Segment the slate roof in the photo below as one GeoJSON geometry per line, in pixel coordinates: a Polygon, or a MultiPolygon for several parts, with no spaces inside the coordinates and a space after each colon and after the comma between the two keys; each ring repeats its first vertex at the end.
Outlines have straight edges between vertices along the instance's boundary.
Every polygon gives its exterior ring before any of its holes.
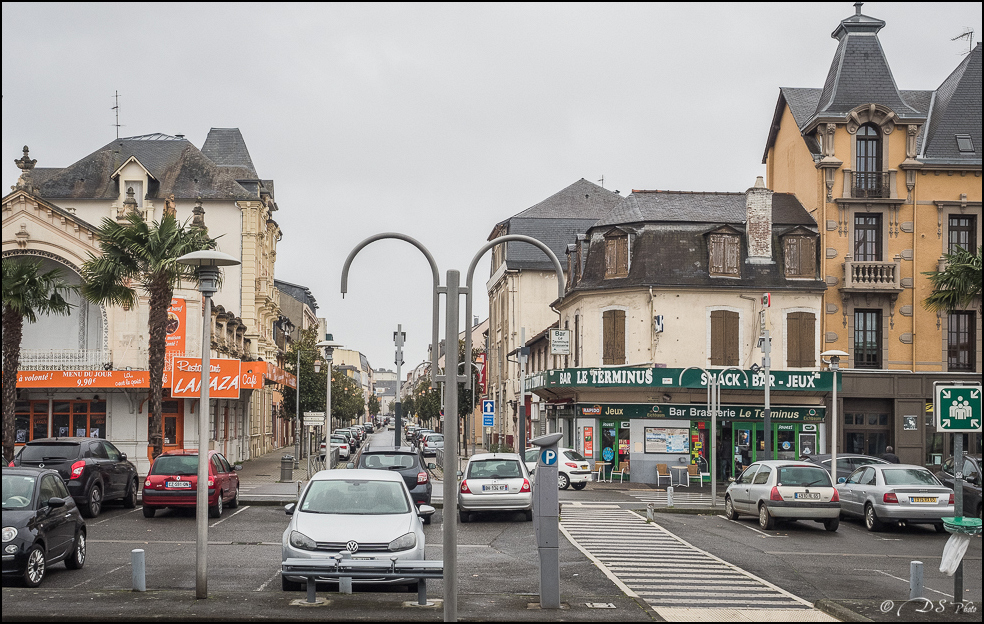
{"type": "Polygon", "coordinates": [[[785,279],[780,236],[799,227],[817,234],[816,222],[792,194],[773,193],[773,248],[774,264],[747,264],[747,243],[744,239],[746,197],[744,193],[714,193],[659,191],[634,191],[621,204],[588,232],[589,241],[584,267],[579,282],[567,293],[636,287],[679,288],[728,288],[772,291],[789,290],[819,292],[827,288],[822,280],[785,279]],[[740,279],[711,277],[708,271],[709,255],[707,232],[726,226],[742,233],[740,279]],[[625,278],[605,279],[605,231],[617,225],[631,234],[629,275],[625,278]]]}
{"type": "Polygon", "coordinates": [[[297,300],[308,305],[313,311],[317,311],[318,305],[309,287],[299,285],[280,280],[275,278],[274,284],[277,289],[297,300]]]}
{"type": "MultiPolygon", "coordinates": [[[[564,189],[497,225],[493,234],[504,225],[507,234],[519,234],[536,238],[547,245],[564,265],[567,245],[575,240],[576,234],[582,234],[624,198],[582,178],[564,189]]],[[[553,264],[540,249],[526,243],[506,242],[506,269],[553,270],[553,264]]],[[[489,240],[494,237],[490,233],[489,240]]]]}
{"type": "Polygon", "coordinates": [[[982,45],[980,41],[963,61],[944,81],[936,91],[925,134],[927,138],[920,153],[920,160],[929,163],[941,162],[952,163],[963,162],[981,164],[982,159],[982,45]],[[957,149],[956,134],[969,134],[974,146],[974,152],[962,152],[957,149]]]}
{"type": "Polygon", "coordinates": [[[119,197],[118,179],[110,177],[131,157],[135,157],[152,176],[146,194],[150,199],[162,199],[173,193],[177,199],[192,199],[244,200],[257,198],[258,194],[243,187],[229,171],[217,165],[184,137],[157,134],[123,138],[113,141],[65,168],[35,168],[31,174],[41,197],[63,199],[98,199],[113,200],[119,197]]]}
{"type": "Polygon", "coordinates": [[[218,166],[234,170],[241,175],[236,175],[237,179],[257,179],[258,176],[239,128],[211,128],[201,150],[201,152],[218,166]]]}

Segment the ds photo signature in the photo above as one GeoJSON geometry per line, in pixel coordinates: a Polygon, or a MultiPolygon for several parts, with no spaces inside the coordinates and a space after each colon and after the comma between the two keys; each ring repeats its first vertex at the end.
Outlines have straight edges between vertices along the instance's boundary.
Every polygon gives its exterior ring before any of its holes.
{"type": "Polygon", "coordinates": [[[897,617],[902,617],[902,610],[910,610],[917,613],[978,613],[978,606],[970,601],[958,601],[954,602],[943,599],[935,601],[925,598],[915,598],[899,603],[886,599],[880,606],[881,613],[889,613],[894,610],[897,617]]]}

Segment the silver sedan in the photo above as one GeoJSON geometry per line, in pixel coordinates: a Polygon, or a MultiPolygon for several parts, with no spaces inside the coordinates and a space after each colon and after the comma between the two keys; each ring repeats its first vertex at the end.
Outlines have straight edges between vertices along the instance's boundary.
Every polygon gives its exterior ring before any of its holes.
{"type": "Polygon", "coordinates": [[[954,492],[945,486],[928,470],[922,466],[899,464],[873,464],[856,469],[849,477],[839,479],[837,487],[841,500],[842,513],[863,518],[868,531],[879,531],[886,523],[933,524],[939,533],[945,532],[941,518],[954,516],[954,492]]]}

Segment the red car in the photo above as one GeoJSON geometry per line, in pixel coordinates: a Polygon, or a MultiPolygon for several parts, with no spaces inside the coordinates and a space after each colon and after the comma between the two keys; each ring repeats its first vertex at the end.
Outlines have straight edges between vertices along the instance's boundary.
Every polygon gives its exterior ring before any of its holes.
{"type": "MultiPolygon", "coordinates": [[[[197,500],[197,477],[199,456],[197,449],[181,449],[164,453],[156,458],[144,483],[142,502],[144,517],[153,518],[157,509],[165,507],[195,507],[197,500]]],[[[241,466],[232,467],[222,454],[216,451],[208,451],[209,465],[208,499],[209,515],[214,518],[220,517],[224,505],[235,509],[239,503],[239,478],[236,472],[241,466]]]]}

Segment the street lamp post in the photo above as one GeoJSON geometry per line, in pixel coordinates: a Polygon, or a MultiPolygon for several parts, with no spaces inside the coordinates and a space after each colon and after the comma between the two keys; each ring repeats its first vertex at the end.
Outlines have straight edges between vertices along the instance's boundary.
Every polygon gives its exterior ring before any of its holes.
{"type": "Polygon", "coordinates": [[[397,330],[394,334],[394,339],[396,347],[395,359],[397,382],[397,393],[395,407],[394,447],[401,447],[402,425],[402,411],[401,390],[400,386],[401,382],[401,369],[403,362],[403,348],[405,341],[406,333],[402,331],[402,325],[398,324],[397,330]]]}
{"type": "Polygon", "coordinates": [[[325,356],[327,367],[327,379],[325,427],[325,439],[330,440],[332,428],[331,405],[332,365],[332,361],[333,349],[340,348],[344,345],[331,339],[330,333],[324,341],[319,342],[315,346],[322,348],[325,356]]]}
{"type": "Polygon", "coordinates": [[[838,471],[837,468],[837,425],[838,421],[837,406],[837,393],[839,362],[841,357],[848,357],[849,354],[840,350],[829,350],[821,353],[821,359],[828,356],[829,360],[822,360],[828,363],[828,368],[833,374],[832,407],[832,412],[830,433],[831,441],[831,470],[833,479],[833,483],[836,488],[838,471]]]}
{"type": "Polygon", "coordinates": [[[207,598],[207,553],[208,471],[209,399],[210,350],[211,338],[211,298],[217,290],[220,273],[219,267],[239,265],[240,261],[227,254],[212,250],[205,250],[187,254],[177,258],[178,263],[198,267],[199,290],[203,297],[204,308],[203,314],[202,373],[199,407],[199,452],[197,477],[196,518],[197,537],[196,542],[196,598],[202,599],[207,598]]]}

